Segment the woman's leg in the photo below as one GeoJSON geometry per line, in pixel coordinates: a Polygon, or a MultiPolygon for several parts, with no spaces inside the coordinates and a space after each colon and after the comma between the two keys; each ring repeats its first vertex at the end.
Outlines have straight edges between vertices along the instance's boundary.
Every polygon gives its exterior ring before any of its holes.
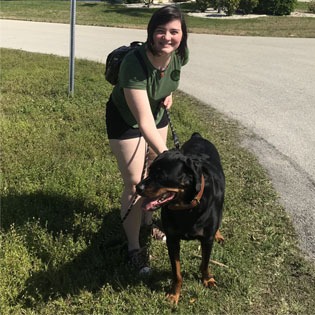
{"type": "MultiPolygon", "coordinates": [[[[146,144],[143,138],[136,138],[124,140],[110,139],[109,141],[111,149],[117,160],[124,184],[124,188],[121,199],[121,218],[124,217],[128,209],[135,191],[135,185],[140,182],[144,163],[146,148],[146,144]]],[[[139,197],[123,224],[124,229],[128,240],[128,250],[131,251],[140,248],[139,239],[139,234],[141,222],[141,217],[142,213],[141,208],[141,201],[139,197]]]]}
{"type": "MultiPolygon", "coordinates": [[[[135,186],[140,182],[143,169],[146,151],[146,143],[143,137],[139,138],[134,138],[125,140],[109,139],[109,143],[112,151],[116,158],[124,183],[124,188],[121,199],[121,218],[124,217],[130,205],[133,196],[136,190],[135,186]]],[[[128,240],[128,250],[130,251],[140,248],[139,239],[140,226],[141,226],[142,213],[141,206],[142,201],[139,197],[123,224],[124,229],[128,240]]],[[[144,219],[144,223],[148,225],[152,224],[152,212],[146,212],[144,219]]],[[[159,133],[166,143],[168,127],[158,129],[159,133]]],[[[148,160],[148,165],[150,165],[157,155],[150,149],[148,160]]]]}

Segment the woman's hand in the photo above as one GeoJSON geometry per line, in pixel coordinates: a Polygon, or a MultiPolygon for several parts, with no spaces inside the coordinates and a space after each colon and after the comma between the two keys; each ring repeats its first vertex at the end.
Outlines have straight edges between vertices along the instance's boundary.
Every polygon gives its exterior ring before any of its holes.
{"type": "Polygon", "coordinates": [[[172,92],[169,96],[165,97],[163,104],[163,105],[165,108],[166,109],[170,109],[170,108],[172,105],[172,92]]]}

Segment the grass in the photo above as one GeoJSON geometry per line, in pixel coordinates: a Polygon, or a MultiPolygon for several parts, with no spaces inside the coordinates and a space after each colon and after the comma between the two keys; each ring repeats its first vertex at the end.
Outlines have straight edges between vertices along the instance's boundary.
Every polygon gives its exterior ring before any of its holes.
{"type": "Polygon", "coordinates": [[[294,230],[283,208],[279,205],[277,196],[267,175],[254,156],[241,146],[242,131],[236,123],[225,118],[211,108],[180,92],[175,93],[171,116],[181,142],[186,141],[193,131],[198,131],[216,145],[220,153],[227,180],[227,188],[222,229],[226,242],[224,247],[215,243],[212,259],[228,266],[210,265],[218,284],[217,290],[207,290],[200,283],[198,242],[182,242],[182,265],[184,284],[179,305],[176,309],[163,300],[170,283],[170,266],[165,245],[157,242],[150,243],[153,272],[151,278],[140,278],[131,273],[126,263],[126,245],[119,219],[119,202],[122,184],[115,160],[109,149],[105,126],[105,104],[112,88],[103,78],[104,65],[84,60],[76,60],[75,98],[68,97],[68,58],[1,49],[2,78],[1,83],[2,103],[1,136],[1,227],[0,278],[1,314],[260,314],[311,314],[315,307],[315,268],[302,257],[294,230]]]}
{"type": "MultiPolygon", "coordinates": [[[[190,32],[224,35],[258,36],[281,37],[304,37],[306,38],[315,37],[315,18],[297,17],[291,17],[285,16],[279,17],[273,16],[250,19],[229,20],[209,19],[188,16],[187,13],[194,10],[192,4],[182,4],[182,9],[185,13],[190,32]]],[[[137,28],[145,29],[151,15],[157,9],[151,8],[128,8],[122,5],[111,5],[106,3],[92,2],[77,2],[76,15],[76,24],[118,27],[137,28]]],[[[50,1],[46,0],[30,1],[25,0],[21,1],[6,1],[2,0],[0,18],[50,22],[65,23],[69,23],[70,17],[70,5],[68,1],[50,1]]],[[[298,8],[305,8],[300,3],[298,8]]]]}

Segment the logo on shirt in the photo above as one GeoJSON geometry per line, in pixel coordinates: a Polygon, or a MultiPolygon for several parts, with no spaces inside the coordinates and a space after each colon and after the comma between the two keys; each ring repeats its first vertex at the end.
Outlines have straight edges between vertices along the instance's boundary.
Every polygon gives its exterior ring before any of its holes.
{"type": "Polygon", "coordinates": [[[178,70],[173,70],[171,73],[171,79],[174,81],[179,81],[180,77],[180,71],[178,70]]]}

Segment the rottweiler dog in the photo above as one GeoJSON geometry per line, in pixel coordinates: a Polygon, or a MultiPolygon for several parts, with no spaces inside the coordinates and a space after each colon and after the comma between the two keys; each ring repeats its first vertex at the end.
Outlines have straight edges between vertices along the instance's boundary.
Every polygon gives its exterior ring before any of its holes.
{"type": "Polygon", "coordinates": [[[138,194],[144,197],[143,210],[155,210],[162,207],[161,215],[163,228],[167,238],[166,242],[172,268],[173,278],[173,287],[167,298],[177,305],[182,285],[182,278],[180,270],[180,240],[192,240],[196,239],[201,242],[202,258],[200,268],[204,287],[215,287],[216,283],[209,269],[209,262],[214,240],[223,243],[223,238],[219,230],[219,226],[222,218],[225,188],[225,178],[218,152],[214,145],[198,133],[194,133],[188,141],[184,143],[180,150],[172,149],[159,155],[150,166],[148,176],[136,186],[138,194]]]}

